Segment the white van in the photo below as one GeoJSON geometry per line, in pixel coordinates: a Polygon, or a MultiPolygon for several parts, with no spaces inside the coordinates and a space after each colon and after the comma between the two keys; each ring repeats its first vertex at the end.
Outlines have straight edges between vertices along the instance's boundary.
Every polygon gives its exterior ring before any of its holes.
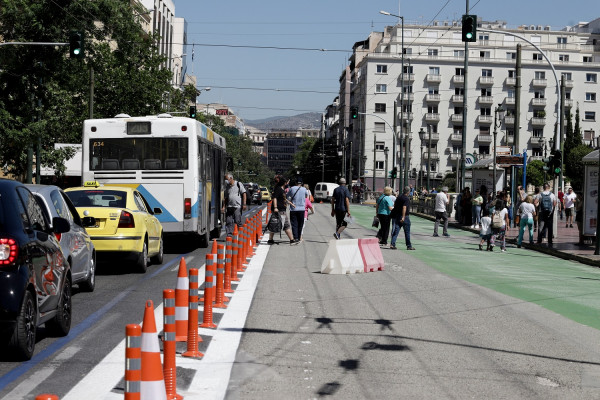
{"type": "Polygon", "coordinates": [[[334,189],[338,187],[339,185],[335,183],[325,182],[319,182],[315,187],[313,192],[313,196],[316,202],[317,201],[321,200],[330,202],[334,189]]]}

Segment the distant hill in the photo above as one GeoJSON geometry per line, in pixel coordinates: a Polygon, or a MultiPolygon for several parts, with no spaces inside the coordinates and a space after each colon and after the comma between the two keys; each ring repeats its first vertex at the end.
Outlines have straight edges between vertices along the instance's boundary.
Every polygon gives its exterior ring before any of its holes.
{"type": "Polygon", "coordinates": [[[277,130],[294,130],[302,128],[315,129],[320,128],[321,122],[321,113],[305,113],[294,116],[284,117],[273,117],[257,120],[246,120],[245,122],[246,126],[262,131],[277,130]]]}

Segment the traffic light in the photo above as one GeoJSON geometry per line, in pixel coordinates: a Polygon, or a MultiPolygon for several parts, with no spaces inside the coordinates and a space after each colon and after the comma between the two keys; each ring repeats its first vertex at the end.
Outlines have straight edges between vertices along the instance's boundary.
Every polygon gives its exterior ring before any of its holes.
{"type": "Polygon", "coordinates": [[[84,56],[84,34],[79,31],[71,31],[69,38],[70,48],[70,58],[77,58],[82,59],[84,56]]]}
{"type": "Polygon", "coordinates": [[[392,172],[392,176],[390,176],[394,179],[398,178],[397,177],[397,169],[399,168],[395,167],[394,167],[391,172],[392,172]]]}
{"type": "Polygon", "coordinates": [[[351,119],[357,119],[358,117],[358,107],[351,107],[350,109],[351,119]]]}
{"type": "Polygon", "coordinates": [[[462,20],[462,42],[476,42],[477,26],[477,15],[463,15],[462,20]]]}
{"type": "Polygon", "coordinates": [[[552,159],[551,168],[551,173],[552,173],[556,176],[560,175],[561,174],[562,162],[562,155],[560,150],[554,150],[552,159]]]}
{"type": "Polygon", "coordinates": [[[550,156],[542,159],[542,160],[544,163],[543,170],[546,171],[550,171],[553,159],[553,157],[551,153],[550,156]]]}
{"type": "Polygon", "coordinates": [[[196,106],[190,106],[189,109],[189,117],[195,119],[196,117],[196,113],[197,111],[196,106]]]}

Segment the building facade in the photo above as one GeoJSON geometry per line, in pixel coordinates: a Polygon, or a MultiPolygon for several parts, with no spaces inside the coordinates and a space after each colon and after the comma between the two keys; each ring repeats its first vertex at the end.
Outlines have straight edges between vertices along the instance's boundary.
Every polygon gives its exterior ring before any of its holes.
{"type": "MultiPolygon", "coordinates": [[[[346,86],[340,82],[339,126],[338,131],[344,148],[354,143],[346,160],[355,166],[354,179],[361,175],[370,186],[373,181],[377,190],[382,188],[389,170],[396,164],[403,170],[408,167],[410,177],[426,171],[429,163],[430,178],[441,179],[448,171],[457,170],[461,157],[464,130],[466,137],[466,153],[488,156],[493,153],[494,146],[518,146],[513,153],[527,152],[529,157],[541,158],[552,140],[557,140],[554,131],[560,114],[558,108],[560,80],[564,78],[566,111],[574,114],[579,107],[584,142],[591,142],[598,134],[600,113],[598,80],[600,73],[600,19],[555,31],[550,26],[523,26],[510,30],[504,22],[478,22],[477,42],[469,43],[468,66],[465,71],[465,45],[461,40],[460,22],[439,23],[428,26],[405,23],[403,31],[400,25],[387,27],[383,33],[374,33],[366,40],[355,44],[349,66],[350,96],[346,93],[346,86]],[[342,124],[348,96],[351,107],[358,107],[358,118],[342,124]],[[517,88],[517,47],[520,43],[520,76],[521,88],[517,88]],[[520,105],[518,118],[515,122],[517,96],[520,105]],[[467,114],[463,124],[463,112],[465,95],[467,114]],[[404,147],[408,143],[408,160],[401,140],[404,147]],[[401,47],[404,36],[404,55],[401,47]]],[[[348,68],[342,73],[347,78],[348,68]]]]}

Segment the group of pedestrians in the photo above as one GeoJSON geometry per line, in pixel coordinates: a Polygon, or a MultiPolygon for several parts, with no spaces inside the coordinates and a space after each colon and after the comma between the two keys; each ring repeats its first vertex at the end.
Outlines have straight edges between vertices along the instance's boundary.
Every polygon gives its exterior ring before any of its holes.
{"type": "Polygon", "coordinates": [[[380,246],[384,247],[388,245],[388,241],[391,233],[391,239],[389,249],[393,250],[397,250],[397,239],[401,230],[404,230],[405,243],[407,250],[415,250],[411,243],[410,234],[410,229],[411,225],[410,218],[411,192],[412,188],[409,186],[405,186],[401,195],[397,196],[393,193],[392,187],[385,187],[383,192],[376,202],[376,221],[378,221],[379,229],[377,236],[380,246]]]}

